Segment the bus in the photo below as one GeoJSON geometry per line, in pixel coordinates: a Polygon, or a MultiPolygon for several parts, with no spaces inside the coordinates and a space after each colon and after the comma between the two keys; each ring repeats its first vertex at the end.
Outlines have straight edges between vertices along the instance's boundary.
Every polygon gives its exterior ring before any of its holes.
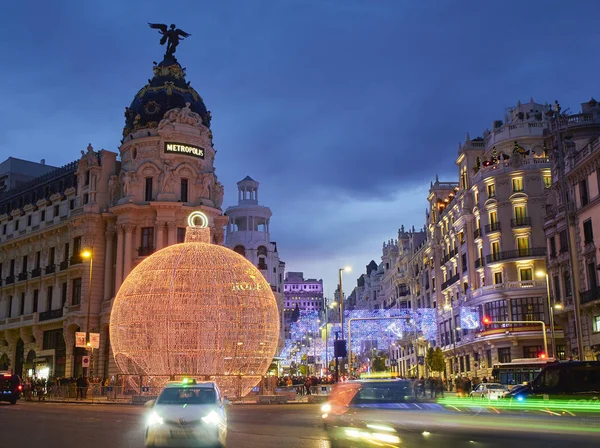
{"type": "Polygon", "coordinates": [[[502,384],[508,387],[509,389],[516,385],[527,384],[533,381],[540,371],[546,366],[559,362],[554,358],[526,358],[522,359],[515,359],[508,363],[499,363],[493,365],[492,376],[494,377],[494,381],[502,384]]]}

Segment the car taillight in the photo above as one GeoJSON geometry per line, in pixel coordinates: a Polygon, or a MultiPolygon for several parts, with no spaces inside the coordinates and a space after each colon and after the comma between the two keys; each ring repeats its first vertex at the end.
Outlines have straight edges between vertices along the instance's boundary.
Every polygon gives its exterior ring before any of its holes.
{"type": "Polygon", "coordinates": [[[19,385],[18,388],[19,391],[23,390],[22,389],[22,385],[19,385]]]}

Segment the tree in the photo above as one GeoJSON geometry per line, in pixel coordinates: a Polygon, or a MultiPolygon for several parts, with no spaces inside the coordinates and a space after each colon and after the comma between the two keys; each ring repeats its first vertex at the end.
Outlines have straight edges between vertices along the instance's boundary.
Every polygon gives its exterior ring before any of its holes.
{"type": "Polygon", "coordinates": [[[430,371],[433,371],[433,362],[435,354],[435,351],[433,347],[429,347],[427,351],[425,360],[426,364],[430,371]]]}
{"type": "Polygon", "coordinates": [[[444,371],[445,367],[445,359],[442,351],[440,347],[436,347],[434,351],[433,352],[431,366],[431,370],[440,373],[444,371]]]}

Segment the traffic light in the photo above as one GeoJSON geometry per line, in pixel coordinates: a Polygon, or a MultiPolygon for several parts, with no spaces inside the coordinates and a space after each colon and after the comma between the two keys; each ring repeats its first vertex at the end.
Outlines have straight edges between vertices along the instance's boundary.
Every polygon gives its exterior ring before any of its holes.
{"type": "Polygon", "coordinates": [[[492,322],[492,320],[488,317],[484,317],[482,321],[484,325],[490,325],[492,322]]]}
{"type": "Polygon", "coordinates": [[[346,340],[340,340],[342,339],[338,340],[334,340],[334,357],[339,358],[343,358],[347,357],[347,355],[346,340]]]}
{"type": "Polygon", "coordinates": [[[543,352],[542,351],[539,355],[539,358],[542,359],[546,359],[547,357],[547,355],[543,352]]]}

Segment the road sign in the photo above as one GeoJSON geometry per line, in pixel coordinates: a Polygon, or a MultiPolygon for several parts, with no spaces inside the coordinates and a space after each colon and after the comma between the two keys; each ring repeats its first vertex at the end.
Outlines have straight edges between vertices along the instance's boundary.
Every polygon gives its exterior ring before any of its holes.
{"type": "Polygon", "coordinates": [[[99,349],[100,343],[100,334],[98,333],[90,333],[89,335],[90,339],[90,343],[91,347],[95,349],[99,349]]]}
{"type": "Polygon", "coordinates": [[[90,357],[88,356],[83,356],[82,359],[82,365],[85,369],[86,368],[90,366],[90,357]]]}
{"type": "Polygon", "coordinates": [[[87,347],[86,342],[86,333],[84,332],[76,332],[75,335],[75,346],[78,347],[87,347]]]}

